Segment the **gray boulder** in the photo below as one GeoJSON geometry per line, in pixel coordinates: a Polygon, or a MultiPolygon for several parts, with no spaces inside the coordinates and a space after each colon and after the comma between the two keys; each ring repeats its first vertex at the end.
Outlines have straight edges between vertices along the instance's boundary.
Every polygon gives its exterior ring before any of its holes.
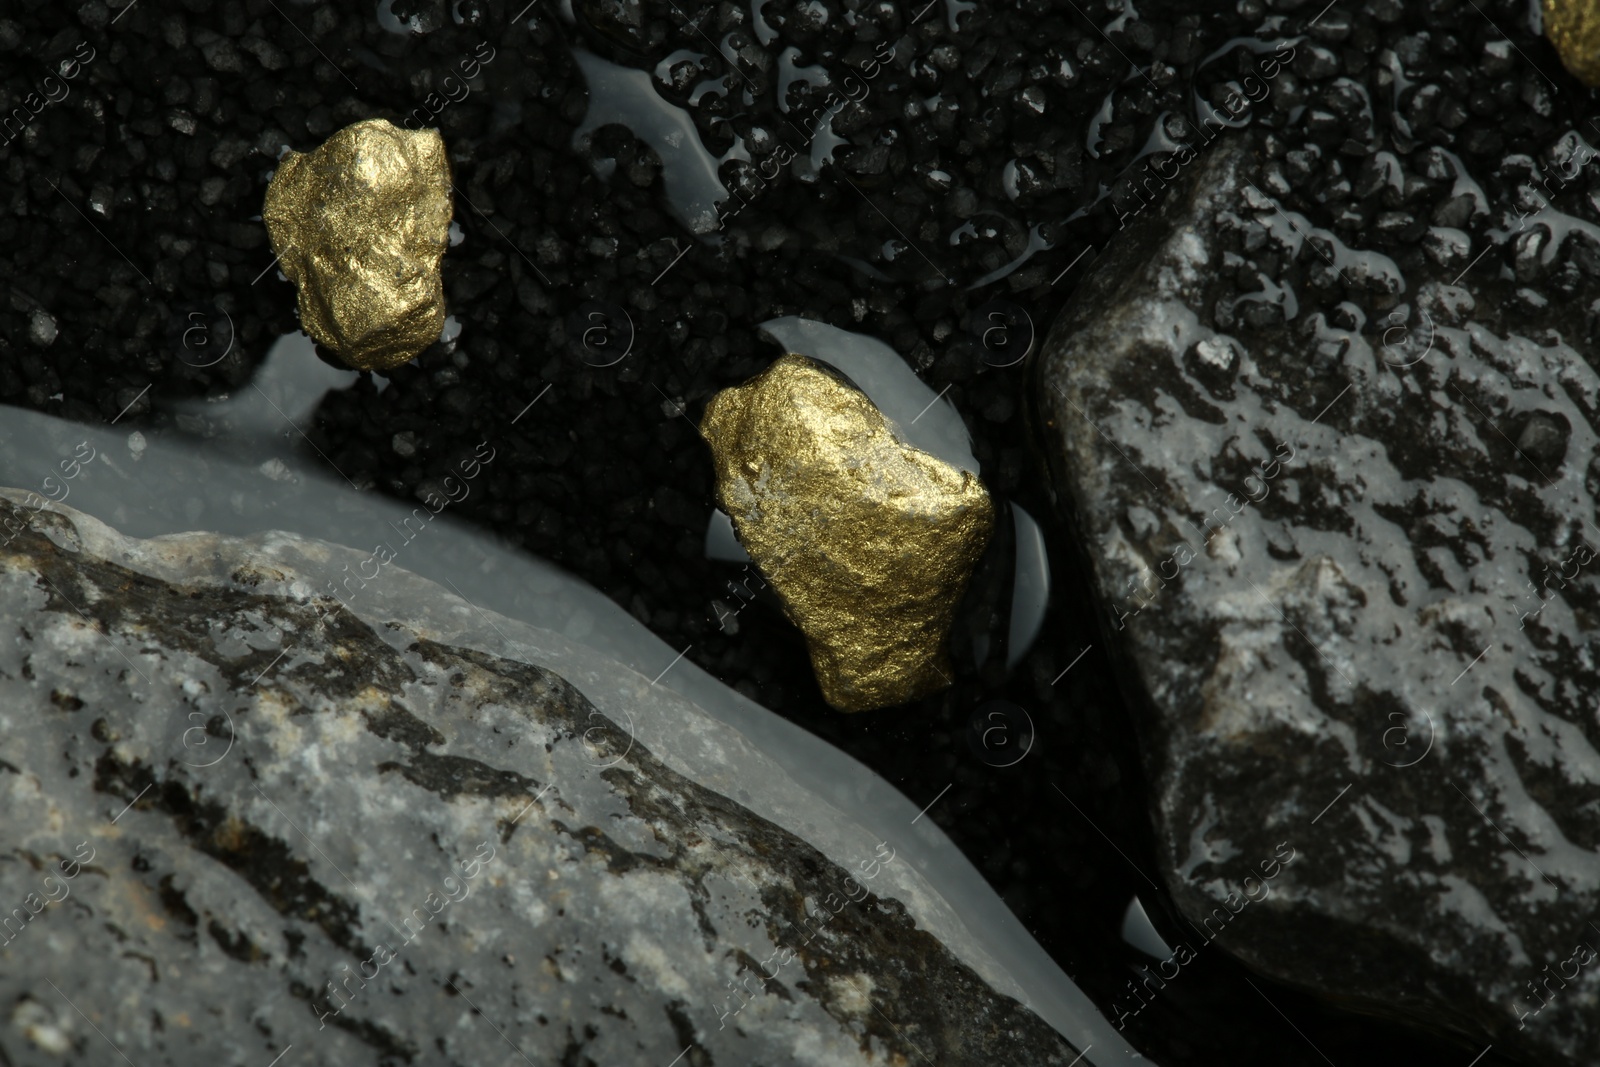
{"type": "Polygon", "coordinates": [[[928,930],[942,906],[893,841],[861,835],[846,866],[745,805],[680,773],[642,744],[626,717],[602,712],[578,687],[594,683],[637,714],[673,717],[677,762],[763,760],[739,735],[686,701],[548,631],[483,611],[405,570],[384,572],[382,597],[358,609],[327,594],[320,576],[359,567],[367,554],[280,532],[247,539],[200,532],[134,540],[75,510],[0,491],[0,795],[6,817],[0,829],[0,1063],[285,1064],[291,1063],[840,1064],[893,1062],[1071,1064],[1080,1052],[1035,1013],[996,989],[928,930]]]}
{"type": "MultiPolygon", "coordinates": [[[[1585,276],[1575,297],[1547,302],[1518,282],[1576,258],[1593,261],[1600,229],[1552,209],[1531,228],[1549,255],[1528,262],[1512,216],[1487,251],[1453,230],[1454,259],[1396,261],[1338,236],[1269,195],[1281,170],[1262,139],[1240,136],[1209,147],[1163,204],[1128,220],[1050,333],[1036,371],[1059,508],[1078,532],[1132,694],[1151,782],[1161,873],[1191,928],[1170,932],[1180,948],[1129,986],[1114,1015],[1134,1014],[1213,942],[1258,970],[1362,1011],[1389,1016],[1544,1065],[1600,1061],[1600,764],[1595,629],[1600,616],[1595,419],[1600,379],[1587,359],[1587,306],[1600,289],[1585,276]]],[[[1477,183],[1458,169],[1456,187],[1467,212],[1490,210],[1477,183]]]]}

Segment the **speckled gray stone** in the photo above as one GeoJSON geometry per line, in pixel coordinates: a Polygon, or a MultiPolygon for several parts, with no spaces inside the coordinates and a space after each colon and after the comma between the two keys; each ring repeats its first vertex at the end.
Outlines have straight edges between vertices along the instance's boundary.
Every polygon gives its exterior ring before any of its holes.
{"type": "Polygon", "coordinates": [[[1600,1061],[1600,965],[1584,945],[1600,948],[1600,768],[1594,633],[1600,607],[1594,418],[1600,378],[1581,353],[1592,290],[1533,314],[1493,255],[1456,286],[1462,264],[1404,275],[1389,257],[1346,245],[1267,195],[1259,141],[1241,135],[1208,148],[1159,212],[1152,208],[1118,236],[1050,333],[1037,372],[1060,509],[1079,535],[1130,683],[1151,780],[1161,871],[1192,927],[1167,933],[1197,950],[1212,941],[1259,970],[1364,1011],[1399,1018],[1460,1039],[1467,1059],[1485,1046],[1544,1065],[1600,1061]]]}
{"type": "MultiPolygon", "coordinates": [[[[11,1063],[266,1064],[292,1046],[284,1063],[639,1064],[1071,1063],[1079,1052],[1035,1014],[992,988],[921,926],[898,898],[877,893],[901,859],[887,840],[846,870],[803,840],[673,770],[561,676],[528,660],[467,646],[463,636],[487,624],[510,649],[575,656],[555,635],[475,609],[413,574],[389,573],[386,606],[415,604],[413,618],[354,611],[320,591],[321,577],[366,554],[283,533],[244,539],[201,533],[132,540],[74,509],[19,506],[26,494],[0,490],[0,905],[0,1061],[11,1063]]],[[[684,731],[707,744],[713,735],[685,704],[684,731]]],[[[728,756],[743,742],[726,730],[728,756]]]]}

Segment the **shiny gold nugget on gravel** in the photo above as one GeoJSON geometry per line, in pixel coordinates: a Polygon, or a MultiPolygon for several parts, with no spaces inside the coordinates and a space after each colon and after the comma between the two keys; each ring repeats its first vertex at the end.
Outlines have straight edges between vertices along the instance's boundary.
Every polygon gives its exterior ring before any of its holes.
{"type": "Polygon", "coordinates": [[[407,131],[379,118],[348,125],[309,153],[290,152],[283,157],[266,193],[263,213],[273,250],[285,275],[297,286],[301,324],[307,334],[358,370],[387,370],[407,362],[439,338],[446,317],[440,263],[448,243],[452,181],[443,141],[437,130],[407,131]]]}
{"type": "Polygon", "coordinates": [[[1563,63],[1570,72],[1590,87],[1600,86],[1600,0],[1543,0],[1543,20],[1546,35],[1555,47],[1563,63]]]}
{"type": "Polygon", "coordinates": [[[954,673],[943,646],[957,605],[994,527],[994,507],[978,477],[899,441],[885,417],[864,394],[808,358],[789,353],[747,383],[720,392],[709,404],[700,427],[713,452],[719,502],[731,519],[739,539],[806,637],[816,675],[827,703],[842,711],[863,711],[907,702],[949,685],[954,673]]]}

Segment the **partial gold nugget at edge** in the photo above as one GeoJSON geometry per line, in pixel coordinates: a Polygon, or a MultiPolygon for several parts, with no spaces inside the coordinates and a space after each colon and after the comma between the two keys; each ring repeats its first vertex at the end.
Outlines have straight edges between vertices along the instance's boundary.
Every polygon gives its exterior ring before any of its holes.
{"type": "Polygon", "coordinates": [[[710,401],[700,427],[713,452],[719,502],[731,519],[739,539],[806,637],[816,675],[827,703],[842,711],[862,711],[903,703],[945,687],[954,676],[943,646],[957,605],[994,526],[994,508],[979,478],[897,440],[885,418],[866,396],[805,357],[789,353],[748,383],[722,391],[710,401]]]}
{"type": "Polygon", "coordinates": [[[1600,0],[1542,0],[1545,34],[1556,48],[1564,65],[1572,74],[1591,87],[1600,86],[1600,0]]]}
{"type": "Polygon", "coordinates": [[[405,363],[439,338],[446,318],[440,264],[447,245],[451,213],[451,176],[442,138],[437,130],[406,131],[382,119],[369,119],[341,129],[310,153],[287,152],[267,189],[263,212],[272,247],[284,274],[297,286],[301,324],[307,334],[358,370],[387,370],[405,363]]]}

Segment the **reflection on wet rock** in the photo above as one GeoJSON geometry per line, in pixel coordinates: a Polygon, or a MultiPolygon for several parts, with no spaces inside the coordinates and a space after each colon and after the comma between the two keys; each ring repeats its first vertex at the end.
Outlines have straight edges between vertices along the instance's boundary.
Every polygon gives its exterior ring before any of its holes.
{"type": "Polygon", "coordinates": [[[943,647],[958,601],[994,525],[993,505],[976,475],[902,443],[882,414],[865,395],[808,358],[790,354],[745,385],[722,391],[709,404],[700,428],[713,450],[719,499],[745,547],[806,636],[817,678],[827,701],[840,710],[859,711],[906,702],[950,684],[954,672],[943,647]]]}
{"type": "Polygon", "coordinates": [[[1051,584],[1050,567],[1044,534],[1038,522],[1021,507],[1013,502],[1011,508],[1014,521],[1016,554],[1007,643],[1007,668],[1012,669],[1021,663],[1041,630],[1048,606],[1051,584]]]}

